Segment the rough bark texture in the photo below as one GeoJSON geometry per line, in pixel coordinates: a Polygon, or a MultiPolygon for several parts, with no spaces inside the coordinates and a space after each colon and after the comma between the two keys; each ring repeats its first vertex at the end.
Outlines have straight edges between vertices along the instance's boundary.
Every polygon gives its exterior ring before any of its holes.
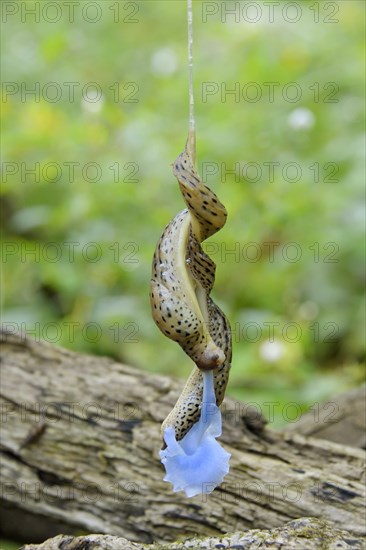
{"type": "Polygon", "coordinates": [[[39,343],[15,335],[3,334],[1,377],[2,442],[1,447],[2,473],[2,531],[9,535],[17,534],[30,542],[39,542],[58,533],[74,535],[94,532],[122,537],[143,544],[168,542],[191,537],[216,537],[228,532],[238,532],[235,536],[252,536],[243,530],[276,528],[293,519],[310,516],[330,521],[335,527],[349,532],[349,538],[360,537],[365,532],[364,505],[364,452],[360,449],[293,433],[276,433],[264,429],[261,418],[255,422],[243,414],[243,404],[226,399],[222,442],[232,455],[231,470],[224,483],[209,496],[190,499],[171,491],[171,486],[163,481],[164,471],[159,461],[160,424],[172,407],[184,383],[166,377],[148,374],[105,358],[82,355],[44,343],[39,343]]]}
{"type": "Polygon", "coordinates": [[[344,549],[363,550],[366,540],[352,536],[346,531],[335,529],[332,524],[312,518],[302,518],[288,523],[280,528],[269,530],[252,530],[244,533],[240,532],[222,537],[210,537],[203,539],[195,538],[182,542],[148,545],[134,544],[123,538],[104,535],[93,535],[75,538],[61,535],[40,545],[25,545],[21,550],[83,550],[87,549],[116,550],[203,550],[233,549],[238,550],[263,548],[277,550],[281,549],[292,550],[340,550],[344,549]]]}
{"type": "Polygon", "coordinates": [[[324,439],[347,445],[366,449],[366,384],[360,387],[344,393],[314,409],[309,413],[302,416],[298,422],[289,425],[288,430],[306,435],[324,439]]]}

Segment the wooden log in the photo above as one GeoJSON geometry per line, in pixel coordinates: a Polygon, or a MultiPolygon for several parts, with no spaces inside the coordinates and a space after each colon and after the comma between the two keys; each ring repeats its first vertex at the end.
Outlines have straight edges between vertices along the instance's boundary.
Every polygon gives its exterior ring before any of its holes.
{"type": "Polygon", "coordinates": [[[1,460],[2,531],[9,536],[16,534],[29,542],[39,542],[55,534],[100,533],[124,537],[130,541],[145,543],[172,541],[193,536],[210,537],[230,532],[279,527],[289,520],[310,516],[330,521],[337,527],[357,536],[364,534],[365,454],[363,450],[293,433],[277,433],[264,429],[263,422],[254,423],[245,416],[243,404],[226,399],[222,442],[232,455],[230,473],[223,484],[210,495],[190,499],[172,492],[171,486],[163,481],[164,471],[159,459],[160,439],[160,424],[172,407],[184,382],[146,373],[106,358],[83,355],[17,335],[2,333],[1,396],[2,429],[1,460]]]}
{"type": "Polygon", "coordinates": [[[366,383],[361,386],[353,389],[314,407],[312,411],[304,415],[296,422],[289,425],[288,431],[336,442],[344,445],[353,446],[366,449],[366,383]]]}
{"type": "Polygon", "coordinates": [[[61,535],[40,545],[26,545],[20,550],[86,550],[146,550],[223,550],[227,549],[246,550],[262,548],[277,550],[282,547],[288,550],[297,550],[301,549],[316,550],[323,548],[330,550],[348,549],[353,550],[363,550],[366,541],[364,538],[351,536],[349,532],[336,529],[328,522],[311,518],[304,518],[286,523],[283,527],[269,530],[252,530],[244,533],[240,532],[222,537],[211,537],[203,539],[194,538],[181,542],[147,545],[133,543],[123,538],[106,535],[92,535],[74,538],[69,536],[61,535]]]}

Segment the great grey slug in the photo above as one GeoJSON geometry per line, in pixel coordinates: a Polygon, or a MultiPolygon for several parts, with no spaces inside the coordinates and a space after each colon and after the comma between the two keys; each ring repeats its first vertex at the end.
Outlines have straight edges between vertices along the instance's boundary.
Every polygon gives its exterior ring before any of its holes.
{"type": "Polygon", "coordinates": [[[223,227],[227,218],[226,210],[213,191],[203,184],[194,166],[195,158],[193,142],[194,137],[190,135],[185,148],[173,164],[173,173],[176,177],[187,208],[178,213],[166,227],[156,246],[153,262],[150,297],[153,317],[160,330],[170,339],[176,341],[196,364],[175,406],[162,425],[162,435],[167,427],[174,427],[177,441],[181,439],[199,419],[203,390],[203,379],[201,370],[213,370],[216,401],[219,407],[223,400],[231,364],[231,330],[228,320],[220,309],[209,296],[215,281],[215,264],[203,251],[201,243],[223,227]]]}

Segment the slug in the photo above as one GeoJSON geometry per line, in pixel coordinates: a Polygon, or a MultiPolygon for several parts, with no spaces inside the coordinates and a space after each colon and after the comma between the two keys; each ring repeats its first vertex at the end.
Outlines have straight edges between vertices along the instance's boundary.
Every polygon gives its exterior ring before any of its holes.
{"type": "Polygon", "coordinates": [[[153,260],[150,298],[153,318],[162,333],[179,344],[184,351],[196,364],[175,406],[162,425],[162,436],[172,431],[167,429],[173,428],[176,441],[180,441],[200,419],[205,372],[213,370],[213,384],[217,407],[222,403],[228,379],[232,356],[231,347],[231,330],[228,320],[220,309],[209,296],[215,281],[215,264],[203,251],[201,243],[223,227],[227,218],[226,210],[213,191],[202,183],[195,168],[194,135],[190,134],[184,150],[173,164],[173,173],[177,179],[186,207],[172,219],[165,229],[157,244],[153,260]]]}

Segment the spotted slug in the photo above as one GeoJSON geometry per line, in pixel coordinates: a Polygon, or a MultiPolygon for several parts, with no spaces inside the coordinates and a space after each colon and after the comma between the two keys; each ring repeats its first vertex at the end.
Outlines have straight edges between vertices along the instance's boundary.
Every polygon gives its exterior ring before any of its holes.
{"type": "Polygon", "coordinates": [[[173,164],[173,173],[177,179],[186,207],[172,219],[165,229],[157,244],[153,260],[150,297],[153,319],[163,334],[180,345],[183,350],[196,364],[175,406],[162,425],[162,435],[167,427],[174,428],[176,440],[181,440],[199,419],[203,393],[203,372],[213,370],[214,388],[217,407],[221,404],[224,396],[231,364],[231,330],[227,318],[210,297],[215,278],[215,264],[202,249],[201,243],[223,227],[227,218],[227,213],[225,208],[211,189],[202,183],[194,166],[195,158],[190,135],[185,148],[173,164]]]}

